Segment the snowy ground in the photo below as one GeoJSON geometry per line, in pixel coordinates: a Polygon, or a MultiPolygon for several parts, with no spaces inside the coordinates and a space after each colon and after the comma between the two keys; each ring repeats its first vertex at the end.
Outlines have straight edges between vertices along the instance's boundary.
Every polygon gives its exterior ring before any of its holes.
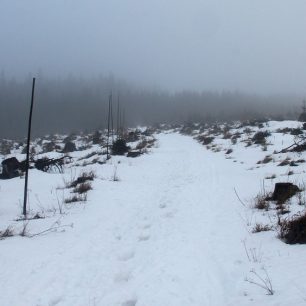
{"type": "MultiPolygon", "coordinates": [[[[263,178],[271,172],[286,170],[268,165],[255,168],[256,162],[268,153],[255,147],[233,151],[233,159],[226,159],[224,152],[216,153],[205,148],[191,137],[173,133],[157,134],[158,146],[151,153],[135,159],[120,157],[113,158],[104,165],[91,165],[84,168],[95,170],[97,177],[93,183],[93,190],[88,192],[88,202],[65,206],[63,215],[59,213],[57,207],[63,191],[57,188],[72,175],[73,169],[67,169],[65,175],[43,173],[33,169],[30,173],[30,201],[33,211],[40,209],[46,215],[45,219],[31,220],[27,230],[32,234],[42,232],[56,222],[60,226],[59,230],[30,238],[17,236],[0,241],[1,250],[0,257],[0,306],[126,306],[285,305],[304,305],[306,301],[306,273],[303,268],[306,256],[306,248],[302,245],[289,246],[278,239],[275,231],[263,232],[254,234],[250,231],[257,221],[267,220],[269,213],[256,211],[248,205],[244,207],[238,200],[234,188],[246,203],[256,195],[261,187],[263,178]],[[274,295],[268,295],[266,290],[247,281],[263,284],[258,277],[266,278],[268,272],[274,291],[274,295]],[[115,168],[119,180],[113,182],[115,168]]],[[[3,229],[10,224],[16,228],[22,227],[24,223],[12,221],[19,215],[22,196],[23,180],[17,178],[0,182],[1,190],[0,224],[3,229]]],[[[274,182],[268,181],[272,189],[274,182]]],[[[220,146],[225,144],[219,139],[220,146]]]]}

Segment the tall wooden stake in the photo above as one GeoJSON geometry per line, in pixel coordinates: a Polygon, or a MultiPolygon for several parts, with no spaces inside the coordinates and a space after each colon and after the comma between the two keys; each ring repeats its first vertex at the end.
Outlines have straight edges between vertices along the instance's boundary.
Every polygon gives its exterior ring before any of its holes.
{"type": "Polygon", "coordinates": [[[114,128],[113,113],[113,107],[112,96],[111,94],[110,109],[111,110],[110,113],[111,119],[110,117],[111,123],[111,128],[112,142],[112,146],[114,143],[114,128]]]}
{"type": "Polygon", "coordinates": [[[108,120],[107,131],[107,160],[109,157],[109,145],[110,129],[110,116],[111,112],[110,114],[111,110],[111,98],[112,94],[111,93],[109,97],[108,110],[108,118],[107,122],[108,120]]]}
{"type": "Polygon", "coordinates": [[[27,202],[28,182],[29,162],[30,147],[31,131],[32,120],[32,116],[34,100],[35,82],[35,78],[33,78],[32,87],[31,103],[30,110],[28,126],[27,144],[26,151],[26,168],[25,177],[24,194],[23,213],[23,214],[26,218],[27,210],[27,202]]]}
{"type": "Polygon", "coordinates": [[[121,138],[120,137],[119,134],[120,124],[119,119],[120,121],[119,117],[120,119],[120,106],[119,93],[118,95],[117,110],[117,114],[116,125],[117,125],[116,129],[117,139],[121,138]]]}

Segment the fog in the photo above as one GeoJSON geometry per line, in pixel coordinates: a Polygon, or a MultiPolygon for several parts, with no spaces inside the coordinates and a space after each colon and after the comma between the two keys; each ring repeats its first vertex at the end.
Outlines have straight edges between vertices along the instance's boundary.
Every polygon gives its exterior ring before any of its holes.
{"type": "Polygon", "coordinates": [[[14,76],[40,72],[57,76],[70,73],[85,76],[104,74],[111,72],[115,75],[137,83],[142,83],[172,90],[237,90],[260,93],[298,92],[304,94],[306,86],[306,75],[304,65],[306,61],[306,20],[305,16],[306,4],[304,0],[289,1],[285,0],[256,1],[248,0],[156,0],[152,1],[136,0],[89,0],[85,1],[81,0],[0,0],[1,69],[7,74],[14,76]]]}
{"type": "Polygon", "coordinates": [[[281,0],[259,1],[245,0],[153,0],[110,0],[64,0],[0,0],[0,67],[2,81],[0,97],[1,115],[1,135],[7,135],[22,130],[24,115],[19,109],[26,111],[29,100],[32,76],[37,77],[37,107],[42,107],[35,118],[42,117],[48,111],[51,115],[36,126],[42,132],[60,127],[64,129],[93,128],[101,123],[97,117],[103,114],[109,93],[112,89],[115,94],[120,93],[128,111],[131,124],[168,120],[185,120],[197,117],[203,118],[218,113],[227,113],[226,105],[242,105],[246,113],[255,113],[255,103],[266,106],[256,112],[275,113],[296,112],[298,105],[306,94],[306,37],[304,33],[306,4],[304,0],[289,1],[281,0]],[[55,125],[56,113],[64,118],[64,113],[58,114],[55,106],[60,105],[64,111],[83,110],[86,103],[88,110],[77,120],[55,125]],[[3,126],[6,121],[17,123],[9,129],[3,126]],[[275,107],[275,103],[280,103],[281,107],[275,107]],[[130,109],[137,106],[137,111],[130,109]]]}

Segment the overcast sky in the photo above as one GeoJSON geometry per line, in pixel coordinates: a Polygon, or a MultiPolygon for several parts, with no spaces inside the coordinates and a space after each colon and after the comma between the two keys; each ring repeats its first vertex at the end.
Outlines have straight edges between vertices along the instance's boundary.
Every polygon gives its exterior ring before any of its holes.
{"type": "Polygon", "coordinates": [[[46,75],[63,76],[70,74],[87,76],[112,73],[131,82],[173,90],[240,90],[245,92],[274,93],[290,92],[299,94],[306,92],[306,0],[300,0],[119,0],[0,0],[0,68],[8,76],[21,76],[36,73],[40,70],[46,75]]]}

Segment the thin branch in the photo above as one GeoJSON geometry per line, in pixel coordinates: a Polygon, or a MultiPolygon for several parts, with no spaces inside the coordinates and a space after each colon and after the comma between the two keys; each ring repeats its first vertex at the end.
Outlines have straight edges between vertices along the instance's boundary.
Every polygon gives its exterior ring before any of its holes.
{"type": "Polygon", "coordinates": [[[235,188],[234,187],[234,191],[240,203],[245,207],[246,207],[246,204],[242,201],[237,192],[235,188]]]}

